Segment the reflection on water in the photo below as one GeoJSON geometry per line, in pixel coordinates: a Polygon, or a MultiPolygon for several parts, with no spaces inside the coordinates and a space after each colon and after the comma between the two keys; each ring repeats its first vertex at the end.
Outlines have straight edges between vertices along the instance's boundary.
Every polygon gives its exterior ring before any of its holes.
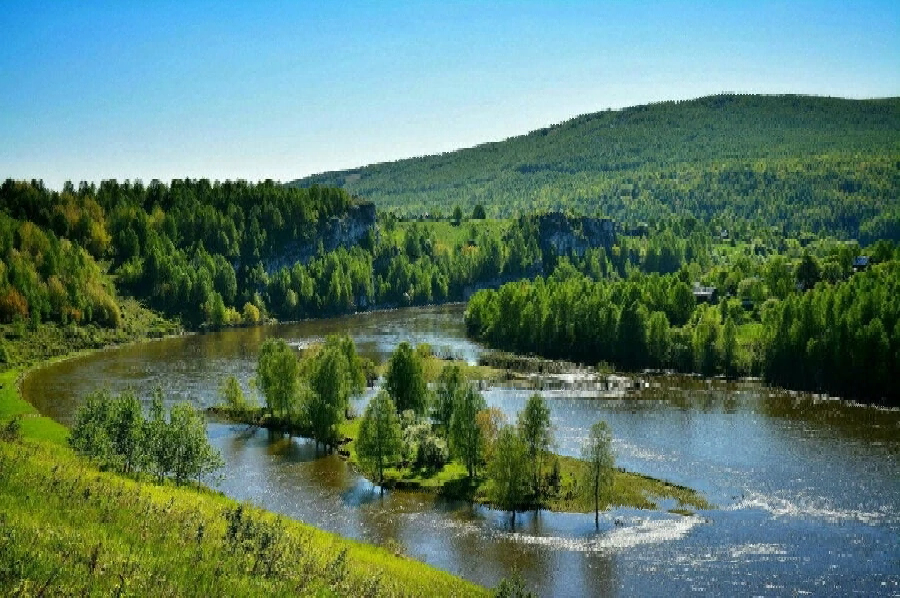
{"type": "MultiPolygon", "coordinates": [[[[581,375],[555,378],[545,383],[559,452],[577,456],[589,425],[602,418],[611,424],[618,465],[701,490],[719,508],[684,517],[662,511],[616,510],[604,515],[597,530],[592,516],[535,512],[518,515],[514,529],[506,513],[423,494],[381,492],[334,455],[323,455],[312,442],[240,426],[210,423],[210,438],[226,460],[221,491],[349,537],[402,548],[406,554],[490,586],[518,570],[539,595],[582,596],[641,595],[900,595],[900,412],[858,406],[770,389],[755,382],[731,382],[680,376],[645,376],[601,389],[581,375]]],[[[45,413],[67,423],[81,397],[103,384],[116,393],[131,386],[144,396],[159,385],[170,400],[189,399],[202,406],[217,402],[218,387],[226,375],[234,374],[249,388],[259,346],[270,336],[280,336],[298,347],[339,331],[351,334],[364,354],[383,359],[402,340],[430,344],[437,352],[476,361],[482,348],[465,338],[460,306],[363,314],[351,317],[182,337],[131,346],[53,365],[29,377],[24,384],[25,397],[45,413]]],[[[484,392],[488,403],[513,418],[532,391],[494,387],[484,392]]]]}

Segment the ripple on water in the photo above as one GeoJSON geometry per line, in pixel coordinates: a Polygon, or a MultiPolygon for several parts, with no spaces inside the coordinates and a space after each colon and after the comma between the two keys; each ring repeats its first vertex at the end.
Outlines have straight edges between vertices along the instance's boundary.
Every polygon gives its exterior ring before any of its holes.
{"type": "Polygon", "coordinates": [[[696,516],[680,516],[672,518],[651,519],[647,518],[634,518],[616,521],[622,524],[586,538],[536,535],[516,532],[495,531],[495,536],[509,539],[522,544],[537,545],[550,549],[579,552],[593,552],[630,549],[639,545],[664,543],[681,539],[689,533],[696,526],[705,522],[703,518],[696,516]]]}
{"type": "Polygon", "coordinates": [[[873,526],[887,523],[892,520],[897,521],[894,510],[884,506],[882,511],[868,511],[857,509],[844,509],[833,506],[824,498],[814,498],[795,493],[791,499],[754,492],[750,492],[745,494],[741,501],[725,509],[733,511],[748,509],[759,509],[769,512],[774,518],[787,517],[819,519],[834,524],[850,521],[856,521],[873,526]]]}

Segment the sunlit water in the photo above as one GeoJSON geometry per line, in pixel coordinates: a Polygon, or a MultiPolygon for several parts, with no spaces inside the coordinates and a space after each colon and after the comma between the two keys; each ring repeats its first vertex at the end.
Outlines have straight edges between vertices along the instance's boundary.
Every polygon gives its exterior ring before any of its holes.
{"type": "MultiPolygon", "coordinates": [[[[506,513],[416,493],[388,492],[383,495],[336,456],[318,455],[312,442],[219,423],[209,424],[210,437],[227,462],[217,486],[227,494],[350,537],[401,548],[408,555],[490,586],[518,569],[537,594],[561,596],[660,595],[732,595],[897,596],[900,589],[900,413],[788,393],[751,382],[733,383],[662,375],[606,390],[571,376],[579,391],[547,391],[559,453],[577,455],[589,425],[602,418],[611,425],[618,466],[701,490],[718,508],[687,516],[661,511],[618,509],[602,515],[598,531],[592,515],[533,512],[518,515],[514,529],[506,513]]],[[[117,393],[130,386],[146,397],[158,385],[171,400],[188,399],[204,407],[218,401],[218,388],[227,374],[234,374],[246,384],[253,375],[258,348],[267,337],[278,336],[300,347],[335,332],[351,333],[362,353],[383,359],[401,340],[431,344],[437,353],[475,361],[483,348],[465,338],[460,306],[365,314],[337,319],[174,338],[106,351],[53,365],[30,376],[24,383],[25,397],[45,413],[68,423],[80,398],[102,385],[117,393]]],[[[486,401],[513,417],[532,392],[507,388],[486,389],[486,401]]],[[[564,378],[547,381],[546,388],[566,386],[564,378]]]]}

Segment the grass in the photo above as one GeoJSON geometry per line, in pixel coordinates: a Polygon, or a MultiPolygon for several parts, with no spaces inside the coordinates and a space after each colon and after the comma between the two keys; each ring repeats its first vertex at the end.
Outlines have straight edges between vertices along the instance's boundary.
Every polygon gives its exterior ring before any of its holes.
{"type": "Polygon", "coordinates": [[[466,219],[458,226],[446,221],[410,221],[397,223],[394,229],[388,232],[382,230],[382,234],[387,236],[396,243],[402,245],[406,238],[406,233],[410,228],[414,227],[426,232],[434,239],[434,251],[438,254],[446,254],[461,246],[465,247],[473,238],[472,232],[479,236],[483,233],[488,233],[493,236],[505,232],[513,221],[506,219],[490,219],[476,220],[466,219]]]}
{"type": "MultiPolygon", "coordinates": [[[[678,513],[691,513],[695,509],[710,509],[714,507],[698,492],[689,488],[640,474],[617,469],[613,473],[613,480],[610,494],[603,498],[600,508],[627,507],[642,509],[659,509],[658,502],[673,501],[677,504],[670,511],[678,513]]],[[[386,485],[403,489],[419,489],[461,499],[471,500],[490,505],[487,480],[479,478],[473,482],[468,480],[465,466],[456,460],[432,473],[411,468],[389,468],[385,470],[386,485]]],[[[586,464],[581,459],[565,456],[554,456],[559,462],[560,483],[558,489],[551,490],[540,506],[553,511],[575,513],[589,513],[594,511],[593,497],[583,492],[580,482],[583,478],[582,474],[586,464]]],[[[341,435],[352,440],[342,447],[351,463],[358,464],[354,440],[357,436],[361,418],[345,421],[341,429],[341,435]]]]}
{"type": "Polygon", "coordinates": [[[487,590],[419,562],[395,555],[385,549],[356,542],[236,502],[205,489],[148,484],[100,471],[67,449],[43,442],[26,439],[15,442],[0,441],[0,548],[0,595],[162,596],[483,596],[487,590]]]}

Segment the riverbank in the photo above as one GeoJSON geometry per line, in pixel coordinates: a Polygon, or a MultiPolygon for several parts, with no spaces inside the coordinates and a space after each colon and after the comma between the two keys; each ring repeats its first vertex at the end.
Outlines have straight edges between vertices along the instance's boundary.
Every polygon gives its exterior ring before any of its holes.
{"type": "MultiPolygon", "coordinates": [[[[4,507],[0,522],[0,596],[41,595],[117,596],[122,595],[158,596],[486,596],[487,589],[387,549],[350,540],[224,497],[205,487],[155,483],[101,471],[67,447],[68,429],[40,413],[20,396],[18,384],[27,366],[0,371],[0,502],[4,507]]],[[[52,357],[27,360],[31,367],[102,348],[85,348],[62,354],[52,345],[43,350],[52,357]]],[[[40,343],[29,338],[23,347],[35,348],[40,343]]],[[[28,348],[29,357],[40,353],[28,348]]]]}

